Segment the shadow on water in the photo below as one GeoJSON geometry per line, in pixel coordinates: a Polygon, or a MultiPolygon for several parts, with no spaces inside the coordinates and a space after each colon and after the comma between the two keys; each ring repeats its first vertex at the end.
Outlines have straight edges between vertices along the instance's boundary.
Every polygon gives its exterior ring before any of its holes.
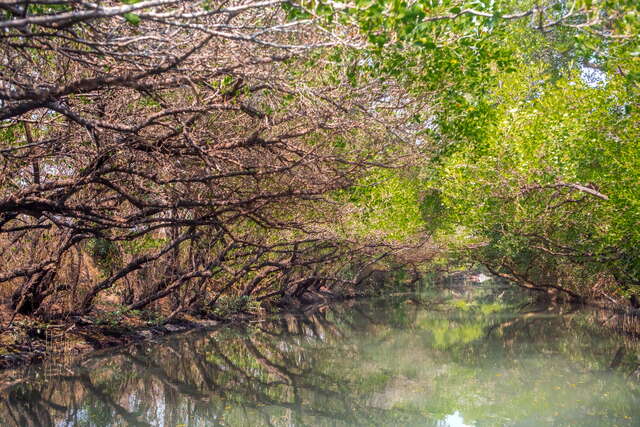
{"type": "Polygon", "coordinates": [[[516,295],[483,285],[436,292],[357,301],[318,307],[308,314],[291,314],[243,327],[226,327],[210,332],[194,332],[152,343],[146,343],[88,359],[78,368],[53,373],[37,368],[24,382],[5,388],[0,395],[0,423],[7,426],[78,426],[331,425],[519,425],[638,425],[640,421],[640,395],[637,341],[615,334],[601,324],[608,315],[593,309],[535,304],[516,295]]]}

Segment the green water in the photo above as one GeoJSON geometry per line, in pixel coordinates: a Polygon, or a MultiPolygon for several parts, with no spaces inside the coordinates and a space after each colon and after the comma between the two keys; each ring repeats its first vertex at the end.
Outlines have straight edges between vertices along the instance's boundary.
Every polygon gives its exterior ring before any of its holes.
{"type": "Polygon", "coordinates": [[[640,376],[637,341],[617,333],[621,320],[610,312],[535,304],[511,292],[479,285],[438,292],[362,300],[316,308],[307,314],[287,315],[245,327],[225,327],[209,332],[188,333],[88,359],[75,369],[35,369],[23,381],[0,392],[0,425],[17,426],[109,426],[113,425],[192,426],[224,425],[241,426],[271,425],[472,426],[530,426],[553,425],[588,426],[640,425],[640,376]]]}

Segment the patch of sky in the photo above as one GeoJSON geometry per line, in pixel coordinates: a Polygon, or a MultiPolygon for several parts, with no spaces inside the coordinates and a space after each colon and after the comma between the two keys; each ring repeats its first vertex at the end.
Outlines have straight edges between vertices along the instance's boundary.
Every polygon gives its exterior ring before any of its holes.
{"type": "Polygon", "coordinates": [[[599,68],[596,64],[586,64],[580,66],[580,76],[583,82],[587,85],[594,88],[598,87],[602,87],[606,85],[608,79],[606,73],[599,68]]]}

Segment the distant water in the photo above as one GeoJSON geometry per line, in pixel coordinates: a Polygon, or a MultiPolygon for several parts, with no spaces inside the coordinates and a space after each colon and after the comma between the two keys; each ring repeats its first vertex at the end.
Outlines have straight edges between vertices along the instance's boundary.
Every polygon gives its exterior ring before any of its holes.
{"type": "Polygon", "coordinates": [[[617,319],[611,313],[567,306],[545,306],[531,302],[521,294],[498,289],[491,279],[478,284],[457,286],[453,289],[354,301],[320,307],[307,314],[284,315],[245,327],[225,327],[209,332],[193,332],[88,359],[78,368],[68,370],[34,369],[23,382],[0,392],[0,425],[5,426],[286,426],[544,426],[640,426],[639,345],[634,339],[615,333],[617,319]]]}

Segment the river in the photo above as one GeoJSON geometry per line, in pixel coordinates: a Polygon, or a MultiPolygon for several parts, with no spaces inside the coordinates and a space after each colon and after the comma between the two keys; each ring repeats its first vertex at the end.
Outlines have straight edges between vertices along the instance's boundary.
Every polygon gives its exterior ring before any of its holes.
{"type": "Polygon", "coordinates": [[[358,300],[314,307],[305,313],[287,314],[241,326],[225,326],[209,331],[194,331],[90,357],[74,368],[32,367],[23,380],[0,393],[0,424],[4,426],[253,426],[353,426],[607,426],[640,425],[640,378],[638,341],[616,331],[620,320],[609,312],[587,308],[541,304],[518,292],[511,292],[489,281],[482,284],[459,283],[452,288],[358,300]]]}

